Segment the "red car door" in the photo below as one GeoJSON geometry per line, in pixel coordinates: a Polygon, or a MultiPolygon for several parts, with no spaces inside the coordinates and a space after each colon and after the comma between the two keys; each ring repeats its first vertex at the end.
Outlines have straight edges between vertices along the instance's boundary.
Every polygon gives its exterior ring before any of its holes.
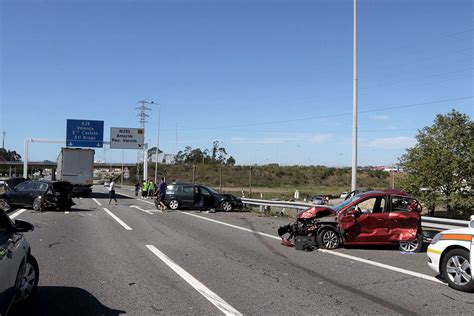
{"type": "Polygon", "coordinates": [[[421,207],[416,200],[408,197],[398,196],[392,196],[390,205],[389,226],[390,240],[394,242],[402,240],[414,240],[419,230],[421,230],[421,207]]]}
{"type": "Polygon", "coordinates": [[[385,195],[381,196],[376,196],[366,197],[357,202],[341,214],[340,221],[340,225],[343,231],[346,243],[380,243],[389,242],[389,214],[387,211],[387,199],[385,195]]]}

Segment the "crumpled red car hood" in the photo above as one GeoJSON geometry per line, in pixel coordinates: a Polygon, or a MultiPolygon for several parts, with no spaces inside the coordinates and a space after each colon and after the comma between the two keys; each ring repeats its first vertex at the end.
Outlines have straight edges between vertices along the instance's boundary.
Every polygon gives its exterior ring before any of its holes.
{"type": "Polygon", "coordinates": [[[324,216],[328,216],[336,214],[334,210],[330,207],[326,206],[314,206],[302,211],[297,214],[297,219],[304,219],[315,218],[313,217],[319,218],[324,216]]]}

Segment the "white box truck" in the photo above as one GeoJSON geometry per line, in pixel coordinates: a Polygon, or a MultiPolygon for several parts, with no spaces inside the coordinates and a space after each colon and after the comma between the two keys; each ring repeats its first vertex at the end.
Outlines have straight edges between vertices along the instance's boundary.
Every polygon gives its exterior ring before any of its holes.
{"type": "Polygon", "coordinates": [[[92,195],[94,160],[95,151],[91,149],[73,148],[62,148],[57,160],[57,180],[70,182],[73,186],[73,195],[92,195]]]}

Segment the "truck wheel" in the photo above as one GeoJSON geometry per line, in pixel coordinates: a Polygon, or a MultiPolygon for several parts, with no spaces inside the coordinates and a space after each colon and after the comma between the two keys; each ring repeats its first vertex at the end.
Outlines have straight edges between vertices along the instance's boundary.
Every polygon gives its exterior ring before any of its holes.
{"type": "Polygon", "coordinates": [[[317,238],[317,242],[320,248],[327,249],[335,249],[339,247],[340,243],[340,238],[338,234],[334,229],[330,228],[326,228],[321,230],[322,231],[318,233],[317,238]]]}

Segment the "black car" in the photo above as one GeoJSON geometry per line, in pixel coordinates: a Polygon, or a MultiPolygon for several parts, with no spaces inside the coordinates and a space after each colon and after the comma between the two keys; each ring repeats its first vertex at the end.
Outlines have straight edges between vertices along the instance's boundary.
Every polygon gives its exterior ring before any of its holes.
{"type": "Polygon", "coordinates": [[[20,177],[13,177],[15,178],[10,178],[6,180],[2,181],[4,182],[3,187],[3,191],[8,191],[12,190],[15,186],[23,182],[28,181],[27,179],[20,177]]]}
{"type": "Polygon", "coordinates": [[[236,209],[240,209],[243,207],[243,203],[239,197],[229,194],[222,194],[207,186],[188,183],[174,183],[167,186],[165,199],[165,203],[170,209],[175,210],[181,208],[199,209],[200,210],[213,209],[227,211],[231,211],[236,209]]]}
{"type": "Polygon", "coordinates": [[[19,220],[12,222],[8,216],[0,209],[0,315],[6,315],[12,304],[28,300],[31,296],[36,291],[39,277],[39,268],[36,259],[32,256],[30,245],[22,233],[34,230],[33,224],[19,220]]]}
{"type": "Polygon", "coordinates": [[[69,210],[74,203],[71,198],[72,186],[69,182],[59,181],[25,181],[17,185],[12,189],[0,195],[0,207],[7,211],[13,206],[27,207],[31,207],[36,211],[42,211],[49,208],[56,209],[69,210]]]}

